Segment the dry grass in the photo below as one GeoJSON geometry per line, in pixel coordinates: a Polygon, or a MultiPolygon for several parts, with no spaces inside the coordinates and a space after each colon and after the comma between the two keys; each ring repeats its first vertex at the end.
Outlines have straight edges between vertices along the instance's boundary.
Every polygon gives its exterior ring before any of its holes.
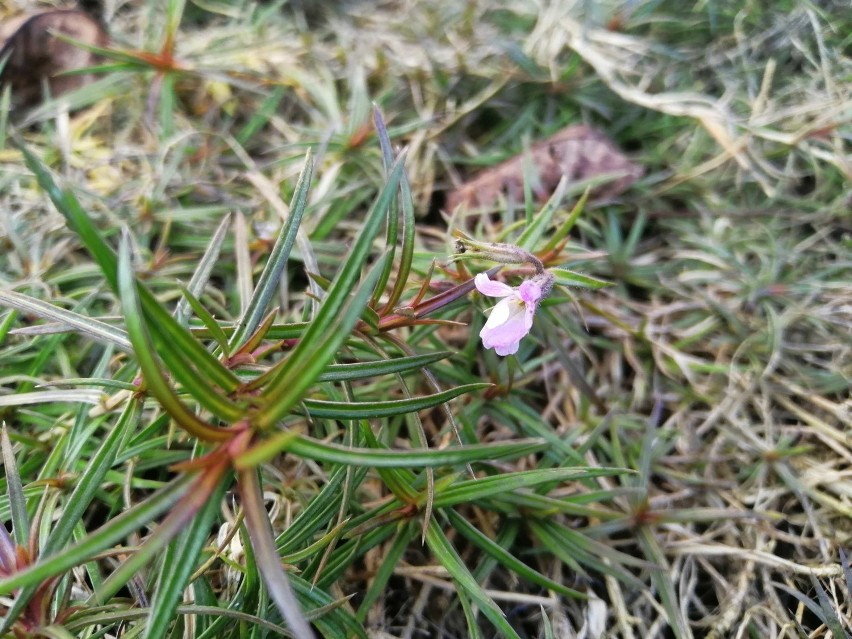
{"type": "MultiPolygon", "coordinates": [[[[513,386],[511,398],[459,409],[458,420],[484,438],[548,429],[593,465],[624,467],[637,472],[559,488],[566,495],[586,494],[607,518],[555,512],[551,521],[647,563],[628,566],[638,585],[590,568],[586,574],[542,548],[539,536],[520,526],[506,549],[555,580],[588,593],[591,599],[566,599],[489,564],[461,538],[453,540],[522,637],[834,637],[852,631],[852,572],[840,554],[852,550],[852,445],[849,384],[852,373],[851,62],[847,55],[852,22],[842,3],[699,3],[691,8],[665,3],[384,1],[271,4],[205,2],[187,6],[175,54],[187,71],[159,91],[151,70],[113,72],[77,93],[72,114],[51,103],[26,118],[18,131],[74,189],[108,235],[129,224],[151,286],[169,303],[180,297],[174,278],[187,281],[212,232],[227,211],[245,215],[247,241],[229,242],[203,299],[219,318],[237,316],[245,266],[268,250],[267,228],[287,207],[306,145],[318,149],[317,177],[305,223],[322,272],[330,275],[383,176],[370,120],[371,100],[382,106],[396,144],[404,145],[419,220],[417,273],[452,250],[445,217],[438,213],[444,193],[475,166],[495,164],[571,122],[602,127],[647,170],[632,192],[587,209],[570,245],[577,252],[604,252],[604,258],[577,261],[572,268],[613,280],[612,290],[579,293],[568,303],[546,308],[547,329],[536,337],[548,348],[529,355],[520,371],[477,353],[467,333],[437,332],[426,337],[463,353],[456,367],[436,368],[443,384],[451,385],[460,373],[513,386]]],[[[96,270],[28,174],[17,151],[5,141],[0,151],[0,285],[98,316],[116,312],[96,270]]],[[[412,542],[367,621],[374,637],[468,636],[452,579],[418,542],[412,542]]],[[[30,320],[0,313],[0,393],[21,392],[46,379],[83,376],[106,367],[83,339],[54,335],[31,339],[6,333],[30,320]]],[[[117,46],[158,50],[164,28],[157,2],[106,3],[105,18],[117,46]]],[[[327,479],[324,469],[302,463],[268,470],[282,479],[281,489],[268,494],[276,527],[291,521],[327,479]]],[[[334,596],[362,593],[390,548],[390,540],[375,548],[328,588],[334,596]]],[[[21,410],[14,421],[21,450],[51,444],[45,417],[61,409],[21,410]]],[[[524,213],[508,209],[495,218],[467,220],[489,241],[524,213]]],[[[473,507],[461,512],[485,533],[503,532],[499,516],[473,507]]],[[[294,275],[285,294],[299,313],[306,282],[294,275]]],[[[444,426],[437,417],[424,428],[438,438],[444,426]]],[[[385,495],[378,479],[364,501],[385,495]]]]}

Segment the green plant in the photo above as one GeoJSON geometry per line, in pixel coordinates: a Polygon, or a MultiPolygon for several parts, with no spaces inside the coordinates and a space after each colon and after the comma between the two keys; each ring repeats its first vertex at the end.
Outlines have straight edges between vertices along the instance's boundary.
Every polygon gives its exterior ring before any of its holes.
{"type": "MultiPolygon", "coordinates": [[[[336,581],[355,556],[393,536],[396,557],[421,532],[426,544],[457,583],[461,597],[473,604],[508,637],[518,635],[457,554],[445,531],[447,525],[518,574],[568,596],[585,596],[525,566],[457,515],[455,508],[473,505],[500,513],[529,491],[546,499],[547,487],[624,471],[586,467],[568,448],[539,470],[502,474],[487,470],[494,460],[526,456],[544,450],[546,443],[538,438],[480,444],[458,432],[458,445],[432,449],[416,413],[440,405],[452,421],[447,401],[491,387],[488,383],[464,383],[443,391],[428,374],[434,393],[418,396],[407,376],[450,355],[429,349],[418,352],[391,332],[408,327],[445,325],[449,320],[427,318],[472,290],[469,280],[424,300],[428,277],[413,301],[399,307],[411,269],[413,233],[412,207],[401,158],[393,159],[385,125],[375,112],[388,178],[333,281],[309,273],[321,287],[306,322],[276,324],[277,311],[267,312],[297,237],[313,172],[309,152],[286,219],[241,319],[234,324],[218,322],[197,298],[221,249],[224,233],[215,235],[183,296],[200,324],[190,329],[172,315],[134,275],[131,238],[125,230],[115,253],[70,190],[60,189],[44,165],[22,144],[21,149],[38,181],[82,241],[120,301],[124,327],[120,328],[19,295],[4,294],[3,302],[58,320],[134,357],[141,372],[137,376],[129,360],[113,380],[65,380],[70,385],[94,384],[122,390],[98,419],[108,434],[79,476],[55,526],[41,537],[33,533],[45,524],[28,522],[27,510],[37,495],[26,496],[16,472],[7,479],[15,540],[8,539],[0,591],[16,595],[2,627],[24,636],[102,625],[102,608],[151,565],[154,596],[143,624],[145,637],[167,637],[185,587],[208,577],[196,569],[224,491],[235,491],[254,561],[270,596],[294,636],[311,637],[308,618],[324,636],[364,635],[359,625],[391,573],[393,562],[387,564],[353,617],[321,591],[336,581]],[[142,443],[140,435],[158,440],[171,423],[186,434],[178,438],[187,458],[169,466],[176,473],[156,493],[87,533],[76,527],[121,453],[142,443]],[[263,504],[263,465],[284,455],[328,464],[329,482],[310,502],[292,526],[276,539],[263,504]],[[165,513],[149,538],[107,576],[92,563],[98,556],[165,513]],[[390,496],[378,506],[351,513],[350,499],[366,479],[365,471],[373,468],[390,496]],[[69,569],[88,565],[95,586],[86,606],[69,604],[67,587],[61,587],[69,569]],[[404,428],[415,448],[395,451],[389,445],[404,428]],[[367,268],[381,225],[386,227],[385,248],[367,268]],[[300,575],[288,575],[281,565],[281,551],[300,566],[300,575]],[[145,398],[156,399],[159,410],[145,410],[145,398]],[[118,411],[118,420],[112,425],[106,417],[118,411]],[[402,399],[382,399],[401,392],[402,399]]],[[[553,204],[529,227],[520,241],[532,247],[552,218],[553,204]]],[[[597,282],[557,269],[557,282],[599,286],[597,282]]],[[[111,609],[117,622],[137,618],[137,611],[111,609]]],[[[8,439],[3,439],[7,468],[16,468],[8,439]]],[[[211,614],[219,608],[210,600],[197,614],[211,614]]],[[[557,260],[562,245],[546,247],[550,259],[557,260]]],[[[258,597],[257,580],[243,597],[258,597]]],[[[56,399],[36,392],[33,401],[56,399]]],[[[259,607],[255,617],[268,618],[259,607]]]]}

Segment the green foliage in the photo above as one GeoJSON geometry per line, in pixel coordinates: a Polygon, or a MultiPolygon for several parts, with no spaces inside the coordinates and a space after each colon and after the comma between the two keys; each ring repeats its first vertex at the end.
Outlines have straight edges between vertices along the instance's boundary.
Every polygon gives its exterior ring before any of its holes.
{"type": "Polygon", "coordinates": [[[403,11],[386,2],[356,16],[333,4],[170,1],[161,6],[139,0],[123,9],[113,44],[102,50],[101,79],[68,97],[70,118],[54,99],[19,120],[0,95],[0,410],[3,463],[0,542],[0,594],[5,601],[0,637],[266,637],[365,637],[373,630],[511,637],[612,634],[659,637],[846,633],[852,577],[843,547],[849,544],[848,335],[848,158],[844,157],[848,24],[817,6],[643,3],[414,3],[403,11]],[[595,197],[603,178],[561,185],[539,205],[533,166],[525,165],[524,202],[443,218],[430,211],[466,165],[490,166],[570,123],[595,122],[636,155],[648,176],[614,200],[595,197]],[[476,338],[489,301],[476,294],[471,275],[484,271],[515,286],[536,266],[553,276],[554,287],[515,357],[499,358],[476,338]],[[485,246],[508,243],[529,256],[494,268],[485,251],[450,256],[453,231],[485,246]]]}
{"type": "MultiPolygon", "coordinates": [[[[60,188],[48,169],[22,142],[18,144],[38,181],[80,237],[118,297],[124,321],[124,330],[25,296],[6,295],[8,303],[57,321],[107,345],[117,345],[132,353],[142,374],[132,385],[107,379],[105,386],[123,389],[110,406],[126,405],[122,416],[90,463],[64,507],[56,528],[43,545],[31,548],[33,564],[0,579],[0,593],[24,586],[5,620],[6,628],[61,626],[65,615],[30,619],[23,610],[32,597],[49,598],[53,589],[37,588],[75,565],[91,564],[97,552],[169,509],[168,515],[133,555],[105,578],[100,575],[90,601],[106,605],[150,564],[160,563],[150,610],[143,627],[146,638],[166,636],[216,515],[216,509],[234,468],[255,561],[272,601],[295,636],[310,637],[308,618],[328,637],[359,625],[354,618],[334,623],[342,601],[311,608],[311,598],[299,593],[281,567],[276,541],[264,507],[257,467],[275,461],[282,453],[348,469],[344,493],[330,493],[329,506],[299,537],[304,544],[325,530],[324,538],[287,554],[328,587],[329,579],[407,520],[422,517],[425,540],[439,561],[489,620],[507,636],[517,636],[500,609],[467,569],[438,523],[463,506],[493,507],[489,498],[523,493],[526,489],[627,471],[570,467],[459,481],[457,469],[542,452],[544,440],[527,439],[479,444],[462,441],[440,449],[388,450],[387,437],[405,423],[410,430],[419,412],[442,406],[461,395],[488,390],[490,383],[465,383],[440,391],[433,376],[427,376],[436,393],[414,396],[405,377],[447,357],[449,351],[416,353],[385,333],[429,321],[422,318],[452,303],[471,288],[468,283],[423,302],[421,294],[409,315],[398,315],[392,309],[405,288],[397,279],[411,274],[411,193],[403,176],[402,159],[384,158],[387,178],[334,280],[324,282],[324,294],[314,314],[294,327],[295,345],[287,356],[266,364],[258,375],[257,366],[282,345],[272,314],[265,316],[290,256],[307,203],[313,163],[309,153],[286,220],[240,320],[223,326],[188,287],[180,287],[187,303],[207,331],[197,334],[177,321],[134,274],[133,239],[125,229],[116,254],[70,190],[60,188]],[[194,441],[194,453],[171,469],[182,474],[166,489],[106,522],[70,546],[70,524],[77,521],[118,459],[118,446],[131,444],[136,430],[152,434],[172,422],[194,441]],[[359,466],[376,470],[396,500],[349,522],[340,516],[350,507],[338,498],[351,496],[366,474],[352,475],[359,466]],[[387,250],[367,269],[367,262],[382,224],[388,229],[384,242],[393,250],[396,244],[401,210],[403,248],[390,301],[383,301],[382,290],[389,284],[392,250],[387,250]],[[154,398],[166,421],[155,412],[149,425],[142,424],[141,397],[154,398]],[[307,425],[325,437],[338,431],[341,443],[325,442],[298,432],[307,425]],[[403,399],[382,399],[398,384],[405,395],[403,399]],[[377,437],[367,419],[380,420],[377,437]],[[373,394],[373,400],[355,401],[355,395],[373,394]],[[350,543],[335,549],[339,538],[350,538],[350,543]],[[352,540],[373,537],[352,547],[352,540]],[[437,482],[432,468],[443,471],[437,482]],[[397,207],[397,196],[409,202],[397,207]],[[380,381],[389,375],[397,384],[380,381]],[[351,424],[341,432],[336,424],[351,424]]],[[[224,239],[220,225],[189,284],[201,293],[224,239]]],[[[27,528],[23,486],[11,473],[9,498],[15,513],[15,531],[27,528]]],[[[503,564],[541,584],[553,583],[503,552],[496,553],[503,564]]],[[[377,111],[376,122],[388,154],[387,131],[377,111]]],[[[422,448],[429,445],[420,429],[409,434],[422,448]]],[[[52,401],[53,394],[35,393],[28,401],[52,401]]],[[[8,466],[14,468],[11,444],[3,444],[8,466]]],[[[551,220],[551,209],[541,216],[543,229],[551,220]]],[[[395,554],[399,561],[406,546],[398,541],[395,554]]],[[[368,596],[373,600],[380,594],[375,585],[368,596]]],[[[213,594],[204,609],[216,608],[213,594]]]]}

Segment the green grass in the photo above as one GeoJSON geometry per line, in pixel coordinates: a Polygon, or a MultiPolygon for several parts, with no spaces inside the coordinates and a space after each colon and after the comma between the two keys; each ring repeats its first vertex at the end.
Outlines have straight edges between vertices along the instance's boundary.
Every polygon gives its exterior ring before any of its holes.
{"type": "MultiPolygon", "coordinates": [[[[106,18],[116,48],[97,82],[71,96],[71,115],[52,101],[24,117],[4,111],[0,169],[0,415],[5,425],[0,503],[1,637],[272,637],[289,627],[306,638],[306,619],[323,637],[648,637],[845,637],[852,631],[852,496],[849,383],[852,372],[852,283],[849,18],[840,3],[561,3],[505,2],[192,3],[133,0],[106,18]],[[493,165],[565,126],[583,122],[604,130],[646,170],[645,177],[614,201],[587,201],[574,221],[576,199],[501,208],[497,215],[440,215],[443,194],[478,167],[493,165]],[[485,258],[450,262],[458,228],[479,242],[511,242],[539,252],[571,223],[568,245],[547,265],[586,288],[555,287],[514,359],[484,349],[477,335],[493,301],[471,293],[470,277],[495,265],[485,258]],[[133,51],[167,52],[172,42],[178,66],[155,69],[133,51]]],[[[514,285],[524,268],[509,264],[503,271],[514,285]]]]}

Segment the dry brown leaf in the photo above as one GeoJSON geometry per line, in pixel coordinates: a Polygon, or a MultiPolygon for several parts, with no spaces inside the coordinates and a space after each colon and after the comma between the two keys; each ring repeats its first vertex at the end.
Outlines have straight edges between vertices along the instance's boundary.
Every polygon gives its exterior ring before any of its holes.
{"type": "Polygon", "coordinates": [[[97,20],[82,11],[74,10],[58,10],[43,13],[30,17],[8,38],[0,51],[0,60],[9,56],[0,78],[0,87],[11,86],[13,106],[22,109],[31,107],[41,102],[43,85],[46,81],[51,96],[57,96],[85,85],[95,79],[90,74],[76,75],[58,75],[64,72],[93,65],[97,62],[97,55],[55,37],[54,33],[60,33],[82,43],[95,46],[106,46],[108,39],[107,34],[97,20]]]}
{"type": "Polygon", "coordinates": [[[546,139],[533,145],[529,152],[520,154],[498,165],[481,171],[449,194],[445,208],[450,211],[461,205],[467,208],[494,208],[502,197],[515,203],[523,201],[524,168],[525,162],[529,161],[534,169],[536,180],[533,185],[533,192],[539,200],[546,200],[554,191],[563,176],[567,177],[569,186],[573,183],[608,174],[619,174],[611,180],[593,189],[591,197],[600,198],[613,197],[626,189],[643,174],[643,169],[628,159],[603,132],[585,125],[573,125],[566,128],[546,139]]]}

